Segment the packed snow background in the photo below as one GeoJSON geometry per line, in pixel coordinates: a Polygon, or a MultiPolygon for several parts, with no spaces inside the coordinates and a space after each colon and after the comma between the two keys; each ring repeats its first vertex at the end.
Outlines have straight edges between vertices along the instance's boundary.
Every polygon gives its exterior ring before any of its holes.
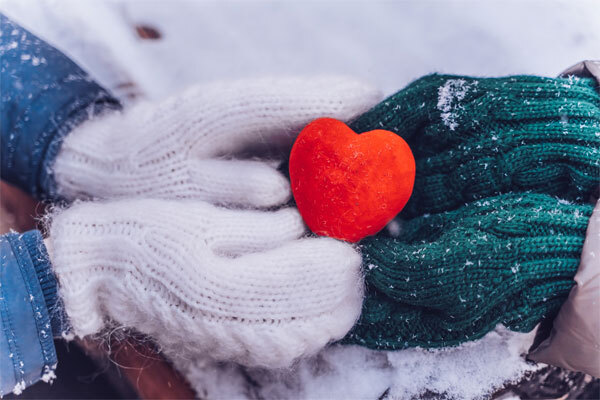
{"type": "MultiPolygon", "coordinates": [[[[217,80],[270,75],[344,74],[358,76],[380,87],[387,96],[421,75],[433,72],[486,76],[529,74],[553,76],[582,59],[600,59],[600,1],[444,1],[294,2],[249,1],[245,2],[158,1],[1,0],[0,9],[30,30],[67,53],[105,86],[127,101],[134,97],[163,98],[192,84],[217,80]],[[163,34],[160,40],[141,40],[134,29],[135,25],[149,25],[163,34]]],[[[538,367],[526,362],[523,356],[532,342],[533,334],[518,334],[499,328],[482,339],[456,348],[433,351],[415,349],[393,352],[377,352],[354,346],[333,346],[311,359],[300,362],[293,371],[277,372],[244,369],[232,364],[217,364],[204,360],[195,360],[193,369],[185,373],[199,394],[211,397],[378,398],[387,391],[392,398],[408,398],[428,391],[460,399],[482,397],[538,367]]],[[[438,107],[451,113],[452,104],[441,102],[438,107]]]]}
{"type": "Polygon", "coordinates": [[[354,75],[373,83],[390,95],[414,79],[431,72],[492,76],[524,73],[553,76],[580,60],[600,57],[600,4],[597,0],[531,1],[386,1],[264,1],[141,0],[89,1],[67,0],[0,0],[0,8],[28,28],[53,43],[75,59],[105,85],[114,88],[118,81],[133,80],[148,97],[158,98],[183,89],[193,83],[252,76],[329,73],[354,75]],[[163,35],[160,40],[141,40],[132,27],[138,24],[146,24],[158,29],[163,35]]]}

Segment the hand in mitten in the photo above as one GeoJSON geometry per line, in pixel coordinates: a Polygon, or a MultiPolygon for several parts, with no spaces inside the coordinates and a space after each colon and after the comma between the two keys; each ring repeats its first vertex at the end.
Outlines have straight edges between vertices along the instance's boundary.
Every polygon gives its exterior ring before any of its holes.
{"type": "Polygon", "coordinates": [[[416,175],[413,193],[402,215],[408,217],[451,210],[471,201],[512,191],[531,191],[556,195],[567,200],[586,201],[597,188],[600,170],[600,95],[594,79],[573,77],[556,79],[531,76],[518,76],[502,78],[477,78],[441,75],[431,75],[420,79],[379,104],[350,125],[358,133],[380,128],[390,130],[402,136],[410,145],[416,161],[416,175]]]}
{"type": "Polygon", "coordinates": [[[224,159],[262,144],[289,146],[300,129],[314,118],[326,116],[347,120],[366,110],[379,100],[379,93],[369,86],[355,80],[344,78],[327,78],[299,79],[262,79],[196,86],[180,95],[157,104],[147,103],[140,104],[129,110],[96,117],[75,128],[65,139],[53,167],[58,194],[69,200],[82,197],[111,198],[137,197],[170,198],[190,198],[221,204],[231,204],[253,207],[267,207],[282,204],[290,198],[289,182],[276,170],[276,166],[254,160],[224,159]]]}
{"type": "Polygon", "coordinates": [[[573,204],[548,195],[523,193],[502,195],[473,202],[455,211],[417,217],[403,222],[397,238],[381,234],[361,241],[367,285],[365,302],[360,320],[345,341],[380,349],[397,349],[416,346],[435,347],[454,345],[479,338],[499,324],[516,331],[529,331],[545,317],[555,314],[569,294],[578,265],[592,206],[573,204]]]}
{"type": "Polygon", "coordinates": [[[287,366],[300,356],[314,353],[331,341],[342,338],[352,327],[360,312],[362,301],[361,257],[350,245],[327,238],[299,238],[306,232],[301,218],[294,208],[272,212],[228,210],[200,202],[157,200],[125,200],[107,203],[79,203],[53,216],[46,242],[55,274],[60,284],[60,293],[72,332],[80,337],[100,333],[109,326],[135,329],[152,337],[169,357],[191,357],[203,355],[222,360],[233,360],[247,365],[277,367],[287,366]]]}

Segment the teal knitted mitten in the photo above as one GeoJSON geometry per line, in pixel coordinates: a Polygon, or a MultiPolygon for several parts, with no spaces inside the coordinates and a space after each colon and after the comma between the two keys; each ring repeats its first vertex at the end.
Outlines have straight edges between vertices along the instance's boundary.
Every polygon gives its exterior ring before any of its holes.
{"type": "Polygon", "coordinates": [[[398,133],[409,143],[416,159],[416,176],[413,194],[402,215],[408,217],[451,210],[471,201],[512,191],[531,191],[556,195],[568,200],[576,201],[587,200],[597,187],[600,173],[600,97],[594,80],[582,78],[546,78],[531,76],[517,76],[501,78],[478,78],[442,75],[429,75],[414,82],[361,116],[350,125],[355,131],[362,132],[374,129],[386,129],[398,133]]]}
{"type": "Polygon", "coordinates": [[[361,241],[367,285],[367,295],[360,320],[344,341],[379,349],[398,349],[417,346],[438,347],[454,345],[481,337],[500,323],[514,331],[529,331],[543,318],[555,313],[569,294],[578,265],[592,206],[575,204],[543,194],[507,194],[473,202],[457,210],[434,215],[421,216],[404,222],[397,238],[381,234],[361,241]]]}

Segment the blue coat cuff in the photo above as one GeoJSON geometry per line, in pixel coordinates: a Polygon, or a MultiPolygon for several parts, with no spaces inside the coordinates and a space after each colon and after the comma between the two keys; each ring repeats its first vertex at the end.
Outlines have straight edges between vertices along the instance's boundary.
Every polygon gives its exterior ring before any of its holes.
{"type": "Polygon", "coordinates": [[[64,137],[75,127],[92,116],[110,110],[120,109],[120,103],[104,89],[91,79],[89,75],[62,53],[4,16],[0,13],[0,84],[2,91],[0,98],[0,138],[2,142],[0,160],[0,171],[2,179],[11,183],[37,198],[56,200],[56,187],[52,173],[53,163],[64,137]]]}
{"type": "Polygon", "coordinates": [[[0,374],[0,395],[11,392],[18,393],[28,386],[40,380],[48,381],[54,376],[53,372],[57,362],[53,338],[53,328],[58,332],[63,328],[59,325],[52,327],[51,314],[62,315],[61,304],[57,295],[57,284],[39,231],[30,231],[23,234],[9,233],[0,237],[0,374]]]}

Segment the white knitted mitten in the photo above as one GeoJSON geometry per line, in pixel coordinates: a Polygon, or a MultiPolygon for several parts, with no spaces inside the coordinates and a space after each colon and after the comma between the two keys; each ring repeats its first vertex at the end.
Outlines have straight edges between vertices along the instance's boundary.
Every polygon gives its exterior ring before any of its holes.
{"type": "Polygon", "coordinates": [[[249,207],[267,207],[280,204],[290,199],[289,183],[273,166],[259,161],[222,159],[234,155],[260,143],[290,146],[298,132],[313,119],[327,116],[346,121],[365,111],[380,100],[379,92],[362,82],[347,78],[330,77],[307,79],[293,78],[248,80],[198,86],[158,104],[142,103],[129,110],[102,116],[86,122],[74,129],[65,139],[54,164],[54,174],[59,195],[67,199],[94,197],[99,198],[150,197],[159,198],[190,198],[208,201],[214,204],[234,204],[249,207]]]}
{"type": "Polygon", "coordinates": [[[60,293],[74,334],[81,337],[101,332],[110,326],[133,328],[154,338],[168,357],[195,357],[203,355],[219,360],[230,360],[251,366],[286,367],[298,357],[315,353],[329,342],[344,337],[360,314],[363,291],[360,255],[348,244],[328,238],[300,238],[306,230],[296,209],[289,208],[273,212],[230,210],[195,201],[145,199],[141,200],[123,200],[107,203],[80,202],[53,216],[46,242],[60,287],[60,293]]]}

